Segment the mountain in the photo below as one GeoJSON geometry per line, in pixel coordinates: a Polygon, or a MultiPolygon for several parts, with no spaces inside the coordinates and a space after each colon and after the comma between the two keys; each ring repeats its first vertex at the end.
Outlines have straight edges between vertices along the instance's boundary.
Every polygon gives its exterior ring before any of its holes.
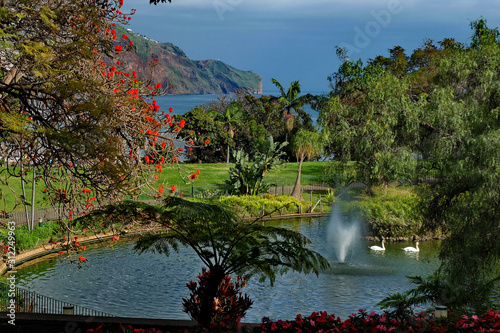
{"type": "Polygon", "coordinates": [[[244,91],[248,93],[262,93],[262,77],[250,71],[243,71],[232,67],[219,60],[190,60],[180,48],[170,43],[161,43],[143,36],[121,26],[116,26],[116,35],[121,37],[124,33],[133,43],[136,52],[127,52],[122,54],[123,59],[127,66],[129,71],[135,70],[140,79],[152,78],[153,83],[161,82],[162,87],[170,87],[168,94],[222,94],[240,91],[244,91]],[[155,69],[151,70],[151,63],[155,63],[155,69]],[[157,62],[152,61],[157,58],[157,62]]]}

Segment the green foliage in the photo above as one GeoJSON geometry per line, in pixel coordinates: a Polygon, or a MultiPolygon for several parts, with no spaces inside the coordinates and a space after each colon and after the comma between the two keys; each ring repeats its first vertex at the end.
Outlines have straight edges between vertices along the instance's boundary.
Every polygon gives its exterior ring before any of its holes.
{"type": "MultiPolygon", "coordinates": [[[[484,312],[491,308],[498,307],[498,302],[495,303],[491,301],[488,295],[492,286],[490,285],[484,285],[478,286],[482,292],[475,292],[473,296],[469,293],[464,293],[462,289],[456,289],[456,282],[451,280],[449,275],[443,274],[443,270],[441,268],[431,275],[424,278],[420,276],[408,276],[412,284],[417,286],[404,293],[391,294],[378,303],[383,309],[390,308],[394,309],[392,313],[406,319],[411,314],[414,307],[420,305],[426,305],[434,308],[439,305],[444,305],[452,311],[459,312],[471,315],[484,312]],[[475,297],[472,299],[464,299],[471,296],[475,297]]],[[[494,284],[498,281],[492,280],[489,284],[494,284]]]]}
{"type": "MultiPolygon", "coordinates": [[[[428,232],[446,230],[451,235],[444,241],[441,252],[442,274],[464,297],[457,298],[464,307],[481,309],[498,285],[500,254],[500,232],[498,225],[500,218],[500,100],[500,46],[498,29],[489,28],[482,18],[471,23],[473,33],[469,47],[446,38],[436,45],[430,40],[408,57],[400,46],[390,49],[390,57],[377,57],[366,65],[346,59],[340,69],[332,78],[334,90],[320,117],[321,124],[332,133],[331,151],[342,164],[355,163],[357,179],[371,187],[377,184],[386,185],[395,180],[409,182],[417,170],[418,164],[436,171],[437,180],[419,188],[418,194],[424,214],[423,231],[428,232]],[[417,163],[417,159],[426,159],[421,163],[417,163]]],[[[378,203],[366,210],[374,218],[393,218],[398,230],[381,230],[387,234],[406,231],[405,220],[420,222],[413,217],[413,206],[402,209],[387,208],[378,203]]]]}
{"type": "Polygon", "coordinates": [[[229,168],[229,180],[225,183],[235,192],[242,195],[248,194],[255,195],[267,191],[271,185],[263,183],[264,176],[268,171],[273,169],[282,164],[280,157],[284,155],[283,148],[288,144],[275,142],[272,137],[268,137],[267,141],[262,146],[260,151],[256,152],[251,163],[249,155],[240,150],[234,154],[236,161],[234,168],[229,168]]]}
{"type": "Polygon", "coordinates": [[[252,196],[250,195],[221,197],[218,201],[226,205],[233,207],[240,216],[252,216],[256,217],[261,216],[264,211],[265,216],[272,213],[277,214],[277,213],[290,214],[294,214],[298,212],[298,207],[302,206],[304,211],[306,211],[312,203],[308,201],[301,201],[293,197],[283,195],[279,196],[275,196],[270,194],[266,194],[261,196],[257,195],[252,196]]]}
{"type": "Polygon", "coordinates": [[[412,190],[412,188],[390,186],[386,188],[376,187],[371,194],[363,194],[361,200],[358,204],[362,214],[368,222],[370,227],[375,235],[386,238],[399,237],[408,237],[417,234],[422,223],[422,215],[420,209],[418,196],[412,190]]]}
{"type": "Polygon", "coordinates": [[[193,160],[199,163],[205,161],[211,162],[220,160],[220,157],[214,156],[216,153],[216,148],[230,139],[228,131],[224,130],[224,124],[218,120],[217,113],[215,112],[211,112],[205,108],[199,107],[189,111],[177,119],[181,120],[185,120],[185,130],[183,136],[192,138],[193,144],[196,147],[193,154],[187,155],[193,160]]]}
{"type": "MultiPolygon", "coordinates": [[[[44,223],[42,227],[35,227],[32,232],[28,230],[27,226],[18,227],[15,231],[16,245],[16,252],[18,253],[22,251],[29,250],[38,246],[42,246],[52,239],[54,240],[59,238],[62,235],[60,226],[55,222],[48,222],[44,223]]],[[[7,243],[8,235],[8,229],[0,229],[0,243],[7,243]]]]}

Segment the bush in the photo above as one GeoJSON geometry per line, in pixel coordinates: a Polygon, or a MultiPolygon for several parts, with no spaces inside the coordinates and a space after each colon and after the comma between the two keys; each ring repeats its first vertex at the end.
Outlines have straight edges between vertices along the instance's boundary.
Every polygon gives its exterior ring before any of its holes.
{"type": "Polygon", "coordinates": [[[422,223],[422,216],[418,207],[418,197],[410,188],[402,187],[389,187],[387,188],[373,188],[374,195],[363,195],[361,200],[358,204],[362,214],[368,222],[374,234],[386,238],[405,237],[409,237],[417,233],[422,223]]]}
{"type": "Polygon", "coordinates": [[[293,197],[287,196],[277,196],[270,194],[265,194],[261,196],[232,196],[221,198],[220,197],[219,202],[226,205],[234,207],[239,215],[261,216],[263,211],[266,214],[274,213],[275,215],[279,213],[290,214],[298,213],[300,205],[305,213],[312,203],[309,201],[301,201],[293,197]]]}
{"type": "MultiPolygon", "coordinates": [[[[230,276],[226,275],[222,281],[217,287],[217,291],[215,299],[213,303],[210,307],[210,325],[211,331],[223,331],[240,327],[240,321],[254,302],[246,294],[242,294],[241,290],[246,284],[244,277],[238,277],[236,282],[232,282],[230,276]]],[[[209,289],[210,270],[203,269],[202,273],[198,275],[198,282],[190,281],[187,285],[191,293],[189,298],[183,298],[183,304],[184,312],[188,313],[192,319],[197,321],[198,323],[202,323],[207,310],[204,306],[204,302],[209,294],[209,289]]]]}
{"type": "MultiPolygon", "coordinates": [[[[18,253],[22,251],[31,249],[37,246],[40,246],[47,243],[51,238],[58,238],[57,235],[60,235],[60,226],[55,222],[48,222],[43,224],[43,227],[35,227],[31,233],[27,228],[27,226],[18,227],[15,231],[16,245],[16,252],[18,253]]],[[[8,233],[8,229],[0,229],[0,243],[7,243],[8,233]]]]}

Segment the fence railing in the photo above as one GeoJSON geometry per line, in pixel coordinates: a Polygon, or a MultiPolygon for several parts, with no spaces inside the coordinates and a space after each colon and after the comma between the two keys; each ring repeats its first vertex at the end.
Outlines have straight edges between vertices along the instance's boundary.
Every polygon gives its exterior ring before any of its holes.
{"type": "Polygon", "coordinates": [[[34,313],[57,314],[70,314],[88,316],[94,316],[115,317],[113,315],[81,306],[62,301],[49,297],[41,295],[31,291],[2,282],[0,282],[0,312],[10,312],[13,308],[15,312],[34,313]]]}
{"type": "MultiPolygon", "coordinates": [[[[185,197],[211,197],[228,195],[228,189],[225,184],[217,184],[199,185],[193,184],[193,185],[182,187],[177,187],[176,195],[182,195],[185,197]]],[[[282,195],[291,193],[296,179],[295,177],[290,177],[286,178],[265,178],[265,184],[272,184],[268,192],[269,194],[282,195]]],[[[301,176],[301,188],[303,192],[318,191],[326,190],[330,187],[326,179],[333,175],[324,175],[320,176],[301,176]]],[[[34,211],[34,220],[36,225],[41,221],[52,221],[60,219],[63,215],[59,210],[51,208],[39,209],[34,211]]],[[[9,213],[8,217],[0,217],[0,223],[10,221],[15,221],[17,226],[27,224],[26,212],[21,212],[9,213]]],[[[436,176],[434,172],[426,172],[425,174],[416,176],[413,183],[432,182],[437,180],[436,176]]],[[[358,187],[363,187],[366,185],[356,182],[349,185],[347,188],[358,187]]],[[[28,220],[31,220],[31,210],[28,213],[28,220]]],[[[141,200],[144,201],[153,201],[151,200],[141,200]]]]}

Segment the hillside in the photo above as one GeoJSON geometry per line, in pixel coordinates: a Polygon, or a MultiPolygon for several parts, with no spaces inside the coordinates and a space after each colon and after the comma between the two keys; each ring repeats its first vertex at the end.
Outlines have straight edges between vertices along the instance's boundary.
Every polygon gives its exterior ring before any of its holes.
{"type": "Polygon", "coordinates": [[[217,60],[190,60],[180,48],[170,43],[160,43],[121,27],[116,26],[116,36],[127,35],[133,43],[136,52],[123,53],[123,58],[130,71],[135,70],[140,78],[151,78],[151,64],[154,59],[159,59],[153,72],[152,81],[161,83],[163,87],[170,87],[168,94],[218,94],[235,92],[240,90],[250,93],[262,93],[262,77],[250,71],[239,70],[217,60]]]}

